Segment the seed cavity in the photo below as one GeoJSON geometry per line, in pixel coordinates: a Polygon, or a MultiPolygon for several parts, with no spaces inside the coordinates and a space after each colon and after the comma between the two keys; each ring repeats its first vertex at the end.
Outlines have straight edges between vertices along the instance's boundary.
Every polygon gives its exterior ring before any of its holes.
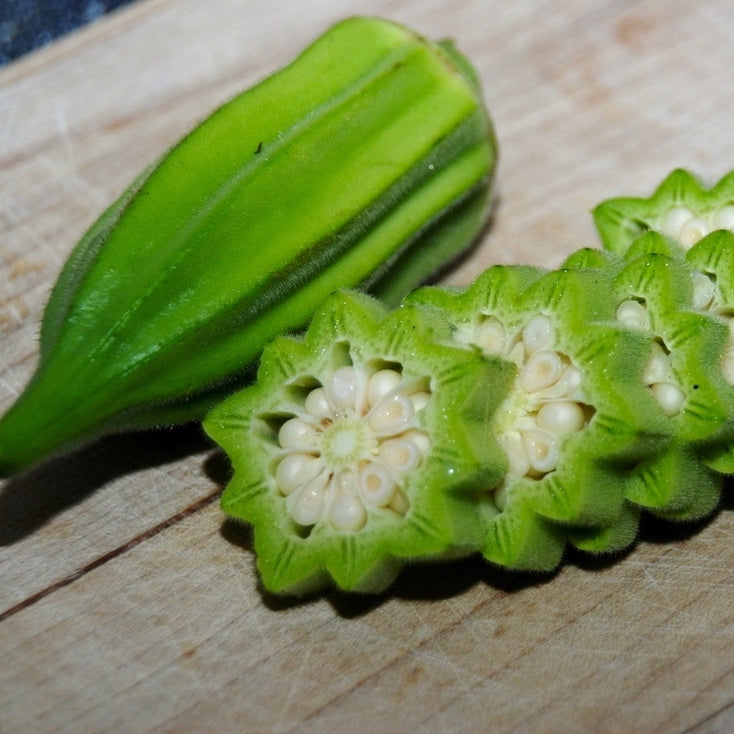
{"type": "Polygon", "coordinates": [[[647,308],[644,303],[634,299],[628,299],[621,302],[617,309],[616,317],[619,323],[629,328],[642,330],[646,330],[650,328],[649,316],[647,308]]]}
{"type": "Polygon", "coordinates": [[[734,231],[734,204],[727,204],[714,211],[707,213],[696,212],[687,206],[681,205],[676,205],[669,208],[660,217],[658,227],[661,232],[675,240],[685,247],[691,247],[710,232],[721,229],[734,231]]]}
{"type": "Polygon", "coordinates": [[[708,274],[695,270],[693,276],[693,304],[696,309],[703,310],[709,310],[712,308],[717,291],[717,285],[714,279],[708,274]]]}
{"type": "Polygon", "coordinates": [[[513,389],[497,411],[492,429],[507,457],[509,466],[507,475],[494,492],[495,503],[500,510],[504,509],[512,480],[522,477],[540,479],[557,469],[561,456],[563,441],[569,435],[584,430],[593,416],[595,410],[584,401],[582,372],[565,353],[555,347],[555,329],[551,317],[541,312],[512,331],[494,315],[487,315],[471,328],[466,325],[457,327],[461,343],[478,346],[483,353],[500,356],[514,362],[518,369],[513,389]]]}
{"type": "MultiPolygon", "coordinates": [[[[724,379],[730,385],[734,385],[734,318],[731,313],[731,308],[725,301],[721,294],[720,287],[714,274],[694,270],[693,282],[694,286],[693,302],[695,308],[703,312],[717,315],[726,320],[728,328],[728,337],[721,358],[721,368],[724,379]]],[[[727,210],[726,215],[730,214],[732,219],[732,227],[734,227],[734,206],[723,207],[722,212],[727,210]]]]}
{"type": "MultiPolygon", "coordinates": [[[[657,337],[652,340],[651,353],[643,372],[643,381],[666,414],[672,417],[677,415],[682,411],[686,398],[685,394],[679,386],[672,367],[670,352],[661,337],[657,337]]],[[[647,305],[644,300],[628,299],[621,302],[617,309],[617,321],[628,328],[650,331],[651,327],[651,321],[647,305]]]]}
{"type": "Polygon", "coordinates": [[[277,491],[286,498],[287,509],[294,522],[306,529],[323,522],[339,531],[357,532],[367,524],[371,511],[389,511],[404,516],[411,506],[404,488],[406,476],[421,465],[432,445],[427,433],[419,427],[419,415],[431,401],[428,379],[406,380],[399,365],[378,367],[356,364],[347,364],[339,367],[310,389],[303,391],[297,405],[282,421],[277,432],[277,449],[274,476],[277,491]]]}

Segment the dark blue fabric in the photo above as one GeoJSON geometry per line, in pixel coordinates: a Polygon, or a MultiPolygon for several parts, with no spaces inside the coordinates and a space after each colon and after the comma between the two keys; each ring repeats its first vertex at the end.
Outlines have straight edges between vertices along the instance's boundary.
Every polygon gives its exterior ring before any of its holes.
{"type": "Polygon", "coordinates": [[[132,1],[130,0],[0,0],[0,66],[35,49],[45,46],[57,38],[81,26],[94,21],[104,14],[132,1]]]}

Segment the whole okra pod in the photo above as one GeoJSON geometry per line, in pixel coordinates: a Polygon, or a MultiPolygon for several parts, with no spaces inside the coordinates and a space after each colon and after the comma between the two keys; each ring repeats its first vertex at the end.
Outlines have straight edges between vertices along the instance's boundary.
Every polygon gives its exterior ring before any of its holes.
{"type": "Polygon", "coordinates": [[[364,286],[392,303],[471,243],[487,219],[496,149],[493,132],[469,65],[450,44],[435,44],[394,23],[370,18],[351,18],[330,29],[291,64],[222,107],[174,147],[153,169],[143,174],[89,230],[70,257],[52,293],[41,327],[40,364],[28,387],[0,423],[0,476],[10,475],[51,454],[105,432],[197,420],[242,379],[267,342],[281,332],[304,327],[317,305],[337,288],[364,286]]]}

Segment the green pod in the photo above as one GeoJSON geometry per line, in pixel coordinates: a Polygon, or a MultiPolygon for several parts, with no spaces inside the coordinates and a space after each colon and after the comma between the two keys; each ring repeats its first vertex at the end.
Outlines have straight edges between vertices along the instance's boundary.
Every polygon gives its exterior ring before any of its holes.
{"type": "Polygon", "coordinates": [[[712,187],[708,188],[687,170],[676,169],[667,176],[650,197],[617,197],[604,201],[593,210],[593,217],[604,248],[623,254],[642,233],[652,230],[661,233],[679,248],[688,249],[708,233],[721,229],[734,231],[734,171],[730,172],[712,187]]]}
{"type": "Polygon", "coordinates": [[[558,564],[568,535],[565,526],[592,528],[614,524],[624,506],[623,486],[620,477],[624,468],[665,444],[664,423],[654,411],[640,411],[651,399],[634,376],[642,372],[647,340],[614,326],[610,277],[601,270],[566,270],[548,273],[516,266],[496,266],[483,273],[464,293],[438,288],[422,288],[409,296],[407,302],[440,311],[452,324],[452,341],[515,364],[516,378],[511,391],[490,422],[486,441],[492,449],[498,441],[508,455],[508,471],[499,484],[486,487],[478,496],[484,522],[481,552],[491,562],[517,569],[549,570],[558,564]]]}
{"type": "Polygon", "coordinates": [[[334,584],[348,591],[379,592],[391,582],[406,562],[475,552],[478,543],[479,519],[473,496],[475,489],[497,481],[507,467],[499,446],[492,453],[485,439],[486,423],[504,397],[514,376],[512,365],[500,361],[490,362],[471,352],[439,344],[446,339],[441,321],[416,308],[404,307],[389,314],[378,302],[362,294],[337,292],[318,311],[303,338],[280,337],[265,347],[255,383],[218,405],[203,421],[206,432],[225,449],[234,466],[234,477],[222,496],[222,508],[231,516],[252,523],[257,562],[264,586],[271,592],[301,594],[334,584]]]}
{"type": "Polygon", "coordinates": [[[72,254],[52,294],[41,326],[41,363],[26,390],[0,424],[0,475],[9,475],[52,453],[107,431],[174,423],[197,418],[241,381],[267,341],[280,332],[303,327],[324,297],[338,288],[372,285],[378,294],[393,301],[467,247],[487,219],[495,154],[493,131],[467,62],[448,44],[433,44],[397,24],[376,19],[352,18],[330,29],[288,66],[223,106],[180,142],[118,200],[89,231],[72,254]],[[396,282],[388,278],[394,265],[396,282]]]}

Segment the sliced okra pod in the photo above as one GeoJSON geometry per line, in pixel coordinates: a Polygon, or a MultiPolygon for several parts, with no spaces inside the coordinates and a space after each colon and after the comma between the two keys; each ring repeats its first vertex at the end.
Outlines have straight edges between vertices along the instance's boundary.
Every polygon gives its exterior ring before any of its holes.
{"type": "MultiPolygon", "coordinates": [[[[662,454],[646,457],[631,475],[627,495],[630,500],[660,515],[680,519],[696,519],[711,512],[718,501],[722,485],[721,477],[704,464],[701,457],[709,448],[731,440],[734,424],[734,404],[731,391],[727,389],[720,366],[727,334],[725,325],[695,311],[693,306],[701,287],[696,271],[684,260],[654,253],[636,259],[624,267],[615,281],[619,302],[617,314],[622,323],[652,335],[651,352],[643,378],[662,410],[669,416],[674,430],[672,442],[662,454]]],[[[648,238],[659,237],[651,233],[648,238]]]]}
{"type": "MultiPolygon", "coordinates": [[[[629,261],[650,253],[664,254],[672,258],[683,258],[689,267],[692,281],[692,295],[687,310],[704,314],[715,324],[712,328],[721,332],[723,324],[728,335],[718,356],[714,355],[708,368],[716,371],[714,383],[719,393],[718,405],[732,406],[734,386],[734,288],[734,257],[732,250],[734,243],[734,234],[724,229],[708,234],[686,251],[669,239],[653,231],[646,232],[631,244],[624,257],[629,261]]],[[[719,445],[704,449],[703,462],[720,473],[734,474],[734,446],[725,429],[720,433],[723,437],[719,445]]],[[[687,342],[682,342],[680,347],[685,348],[687,342]]],[[[703,400],[702,394],[698,402],[703,400]]]]}
{"type": "MultiPolygon", "coordinates": [[[[669,421],[670,443],[661,451],[645,457],[624,476],[626,500],[631,504],[671,519],[695,519],[710,513],[717,502],[722,488],[721,478],[704,463],[703,456],[710,447],[720,445],[732,432],[732,403],[718,365],[725,338],[725,328],[698,311],[697,305],[709,290],[700,273],[682,258],[680,248],[655,231],[649,231],[638,238],[622,256],[612,252],[588,250],[575,253],[565,262],[567,266],[606,268],[613,276],[616,319],[620,325],[646,335],[649,341],[649,354],[642,380],[669,421]]],[[[632,514],[628,513],[619,520],[628,528],[632,514]]],[[[597,550],[605,549],[600,535],[594,542],[597,550]]]]}
{"type": "Polygon", "coordinates": [[[527,268],[497,265],[484,273],[464,292],[435,288],[420,288],[406,300],[439,310],[452,323],[452,341],[493,357],[499,356],[516,366],[516,376],[511,391],[490,421],[486,440],[493,451],[497,441],[506,453],[509,468],[501,481],[477,494],[484,523],[481,551],[489,561],[514,568],[545,570],[556,567],[568,536],[564,526],[592,528],[610,526],[619,518],[625,500],[620,479],[623,468],[665,445],[664,421],[655,410],[644,410],[653,399],[638,380],[643,371],[647,343],[644,338],[610,324],[613,312],[610,279],[600,270],[567,270],[545,273],[527,268]]]}
{"type": "Polygon", "coordinates": [[[377,592],[387,587],[407,561],[475,552],[479,536],[479,512],[473,497],[475,489],[496,483],[506,471],[507,459],[496,443],[493,450],[486,436],[486,423],[509,390],[514,374],[512,365],[501,360],[489,361],[475,353],[442,344],[448,338],[422,310],[407,306],[389,314],[377,302],[362,294],[338,293],[325,302],[302,339],[282,336],[265,347],[256,382],[215,408],[204,421],[205,430],[225,449],[234,466],[234,477],[222,496],[222,508],[230,515],[253,524],[258,567],[265,587],[272,592],[300,594],[333,584],[348,591],[377,592]]]}
{"type": "Polygon", "coordinates": [[[0,424],[0,476],[12,474],[55,452],[104,432],[198,419],[242,379],[266,342],[281,332],[303,327],[318,304],[336,288],[370,286],[392,303],[470,244],[487,219],[495,154],[494,134],[468,63],[450,44],[435,44],[392,22],[354,17],[329,30],[289,65],[220,108],[174,147],[98,220],[71,255],[51,296],[41,327],[40,364],[28,387],[0,424]]]}
{"type": "MultiPolygon", "coordinates": [[[[697,278],[695,307],[715,319],[724,323],[727,330],[727,340],[718,361],[728,395],[734,390],[734,234],[728,231],[721,230],[712,233],[701,240],[687,252],[686,259],[696,270],[697,278]]],[[[734,441],[729,440],[707,451],[705,458],[707,464],[718,471],[728,474],[734,474],[734,441]]]]}
{"type": "Polygon", "coordinates": [[[708,188],[687,170],[677,169],[668,175],[649,198],[627,196],[614,198],[604,201],[593,210],[593,217],[604,247],[610,250],[622,253],[644,232],[652,230],[660,233],[684,249],[688,249],[708,233],[717,230],[734,230],[734,171],[728,174],[712,187],[708,188]]]}

